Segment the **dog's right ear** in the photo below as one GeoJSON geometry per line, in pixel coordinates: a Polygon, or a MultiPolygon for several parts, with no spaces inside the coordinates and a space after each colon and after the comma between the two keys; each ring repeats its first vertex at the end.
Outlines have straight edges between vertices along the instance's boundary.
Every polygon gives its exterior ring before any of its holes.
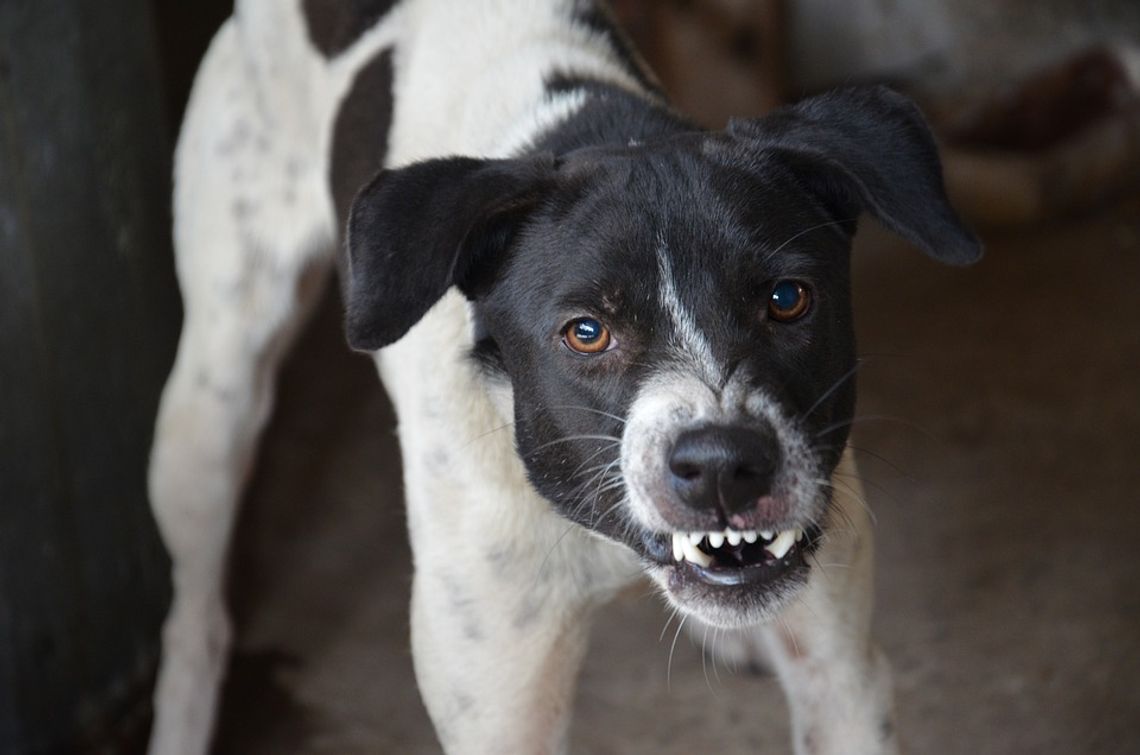
{"type": "Polygon", "coordinates": [[[727,131],[757,152],[774,151],[783,155],[796,169],[798,177],[830,205],[839,218],[851,219],[865,209],[889,228],[910,241],[932,258],[955,266],[973,263],[982,256],[982,245],[956,214],[946,195],[937,147],[931,132],[916,104],[906,97],[883,86],[846,88],[803,100],[758,119],[729,122],[727,131]]]}
{"type": "Polygon", "coordinates": [[[358,193],[350,210],[346,236],[346,324],[349,346],[359,350],[376,350],[396,341],[417,323],[453,284],[471,299],[481,294],[492,283],[504,253],[529,214],[538,207],[552,182],[554,159],[550,155],[527,159],[493,160],[457,157],[430,160],[394,170],[383,170],[358,193]]]}

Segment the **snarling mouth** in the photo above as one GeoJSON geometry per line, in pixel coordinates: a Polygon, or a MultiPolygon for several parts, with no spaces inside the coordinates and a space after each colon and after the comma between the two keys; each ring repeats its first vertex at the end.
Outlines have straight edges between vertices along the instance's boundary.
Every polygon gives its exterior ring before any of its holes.
{"type": "Polygon", "coordinates": [[[811,527],[806,531],[800,528],[787,529],[782,531],[756,530],[739,531],[731,529],[713,532],[675,532],[672,536],[672,553],[675,568],[707,584],[724,586],[754,584],[773,581],[796,567],[807,566],[803,556],[814,548],[820,533],[817,528],[811,527]]]}

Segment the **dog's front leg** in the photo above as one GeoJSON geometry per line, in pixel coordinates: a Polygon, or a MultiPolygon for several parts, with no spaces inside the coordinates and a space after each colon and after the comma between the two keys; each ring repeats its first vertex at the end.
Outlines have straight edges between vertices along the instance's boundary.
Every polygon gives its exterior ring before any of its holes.
{"type": "Polygon", "coordinates": [[[841,467],[843,482],[836,490],[832,523],[825,542],[812,560],[814,573],[804,596],[780,616],[779,620],[763,628],[759,637],[784,687],[792,713],[795,750],[798,755],[842,754],[885,755],[899,752],[894,723],[890,666],[871,638],[872,578],[873,559],[871,521],[849,458],[841,467]]]}
{"type": "Polygon", "coordinates": [[[412,599],[412,641],[417,680],[426,706],[445,750],[451,754],[517,753],[531,755],[563,753],[577,675],[586,647],[593,608],[619,585],[602,571],[636,573],[636,564],[613,552],[617,547],[596,540],[550,513],[526,515],[525,508],[540,505],[532,501],[510,501],[498,506],[486,500],[461,502],[471,515],[444,526],[427,526],[416,510],[415,496],[410,496],[412,541],[417,564],[412,599]]]}
{"type": "Polygon", "coordinates": [[[449,753],[531,753],[552,755],[566,751],[566,734],[577,673],[586,647],[590,612],[588,607],[567,602],[546,604],[529,618],[522,614],[534,612],[508,591],[491,590],[466,578],[430,572],[416,576],[412,612],[413,644],[416,671],[421,693],[444,749],[449,753]]]}
{"type": "Polygon", "coordinates": [[[790,610],[779,625],[765,630],[765,641],[771,659],[784,687],[792,714],[795,751],[798,755],[841,755],[849,753],[888,755],[898,752],[893,713],[890,669],[886,659],[866,634],[856,631],[846,634],[839,615],[813,612],[820,606],[813,602],[790,610]]]}

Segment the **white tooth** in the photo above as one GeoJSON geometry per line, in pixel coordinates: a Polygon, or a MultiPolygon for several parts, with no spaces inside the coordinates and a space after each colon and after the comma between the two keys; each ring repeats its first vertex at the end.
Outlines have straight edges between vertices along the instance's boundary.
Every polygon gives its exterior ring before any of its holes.
{"type": "Polygon", "coordinates": [[[681,540],[685,558],[691,562],[706,567],[712,562],[712,557],[699,550],[697,547],[688,540],[681,540]]]}
{"type": "Polygon", "coordinates": [[[684,554],[684,552],[682,544],[685,536],[681,533],[675,532],[672,537],[672,542],[673,556],[676,561],[682,561],[684,554]]]}
{"type": "Polygon", "coordinates": [[[705,533],[701,532],[693,532],[688,534],[688,539],[689,543],[695,546],[699,544],[705,537],[705,533]]]}
{"type": "Polygon", "coordinates": [[[736,546],[740,544],[742,539],[742,533],[738,531],[730,529],[726,529],[724,534],[728,543],[732,546],[736,546]]]}
{"type": "Polygon", "coordinates": [[[804,537],[804,533],[802,529],[797,528],[795,531],[795,541],[798,542],[802,541],[803,537],[804,537]]]}
{"type": "Polygon", "coordinates": [[[757,541],[759,536],[755,530],[745,530],[742,534],[744,541],[751,544],[757,541]]]}
{"type": "Polygon", "coordinates": [[[759,533],[760,537],[765,540],[771,540],[773,537],[773,532],[770,530],[761,530],[759,533]]]}
{"type": "Polygon", "coordinates": [[[779,533],[775,540],[764,548],[769,552],[778,560],[784,557],[794,544],[795,540],[795,530],[786,530],[779,533]]]}
{"type": "Polygon", "coordinates": [[[715,549],[721,547],[725,541],[725,536],[723,532],[710,532],[708,535],[708,539],[711,547],[715,549]]]}

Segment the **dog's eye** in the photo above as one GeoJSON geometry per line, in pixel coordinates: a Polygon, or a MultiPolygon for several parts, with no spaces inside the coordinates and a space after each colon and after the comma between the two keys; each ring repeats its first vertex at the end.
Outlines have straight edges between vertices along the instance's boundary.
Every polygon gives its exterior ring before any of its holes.
{"type": "Polygon", "coordinates": [[[563,330],[563,341],[573,351],[584,354],[595,354],[606,350],[611,342],[611,336],[609,330],[598,320],[586,317],[573,320],[563,330]]]}
{"type": "Polygon", "coordinates": [[[793,321],[803,316],[810,307],[812,298],[810,289],[798,281],[790,280],[783,280],[778,282],[773,289],[768,304],[768,312],[771,318],[777,321],[785,323],[793,321]]]}

